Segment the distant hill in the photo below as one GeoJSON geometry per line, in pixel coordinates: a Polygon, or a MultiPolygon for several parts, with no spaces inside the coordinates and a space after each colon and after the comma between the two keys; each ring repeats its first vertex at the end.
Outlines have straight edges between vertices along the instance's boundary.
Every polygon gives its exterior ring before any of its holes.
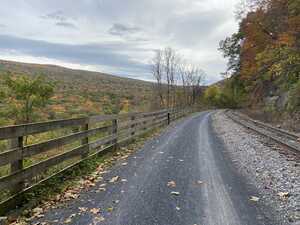
{"type": "Polygon", "coordinates": [[[53,65],[49,65],[31,64],[9,61],[0,60],[0,80],[2,75],[9,71],[16,75],[25,74],[32,76],[43,75],[48,79],[56,83],[56,91],[51,104],[48,109],[45,109],[45,115],[48,119],[97,114],[102,113],[116,113],[120,111],[139,111],[146,110],[150,107],[149,104],[152,94],[152,83],[144,81],[127,78],[119,77],[103,73],[80,70],[75,70],[53,65]]]}

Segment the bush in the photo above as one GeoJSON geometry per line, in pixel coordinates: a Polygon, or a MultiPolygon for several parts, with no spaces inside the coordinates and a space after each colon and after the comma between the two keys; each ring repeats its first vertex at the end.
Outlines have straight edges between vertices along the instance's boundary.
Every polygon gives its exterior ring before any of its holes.
{"type": "Polygon", "coordinates": [[[294,85],[290,91],[289,96],[289,98],[287,106],[289,112],[299,112],[300,110],[300,80],[298,80],[298,82],[294,85]]]}
{"type": "Polygon", "coordinates": [[[218,107],[223,108],[237,108],[243,106],[247,99],[247,95],[243,87],[238,80],[233,77],[233,78],[224,81],[224,83],[221,87],[216,85],[208,87],[205,92],[204,96],[205,102],[209,105],[218,107]]]}

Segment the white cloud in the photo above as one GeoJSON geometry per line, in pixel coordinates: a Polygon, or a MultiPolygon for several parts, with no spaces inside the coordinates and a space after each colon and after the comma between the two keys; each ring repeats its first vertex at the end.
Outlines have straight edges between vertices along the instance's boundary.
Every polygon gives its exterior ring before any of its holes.
{"type": "Polygon", "coordinates": [[[18,60],[42,63],[43,61],[85,69],[100,70],[104,72],[136,76],[142,79],[151,79],[146,66],[153,54],[153,49],[169,46],[173,47],[183,54],[190,60],[200,65],[209,75],[208,81],[214,81],[220,78],[219,74],[225,70],[226,63],[217,49],[219,41],[234,32],[237,28],[233,13],[235,4],[238,0],[141,0],[84,0],[80,1],[66,0],[29,0],[16,2],[10,1],[3,2],[0,11],[1,34],[7,42],[7,37],[11,37],[15,42],[1,48],[0,58],[13,59],[17,58],[18,60]],[[29,41],[32,50],[22,45],[25,40],[29,41]],[[59,51],[49,50],[49,46],[53,48],[65,47],[59,51]],[[75,52],[73,58],[63,50],[75,52]],[[92,59],[100,55],[108,57],[104,59],[92,59]],[[91,46],[97,46],[92,53],[91,46]]]}

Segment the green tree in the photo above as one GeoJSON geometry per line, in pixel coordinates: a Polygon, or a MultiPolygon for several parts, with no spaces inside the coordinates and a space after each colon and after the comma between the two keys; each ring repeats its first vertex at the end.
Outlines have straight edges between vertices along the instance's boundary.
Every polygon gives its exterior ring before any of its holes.
{"type": "Polygon", "coordinates": [[[209,87],[205,90],[204,96],[204,100],[205,98],[206,103],[212,106],[218,106],[219,99],[220,95],[221,91],[220,93],[220,88],[218,86],[214,85],[209,87]]]}
{"type": "Polygon", "coordinates": [[[224,40],[220,41],[219,45],[219,49],[223,54],[224,58],[228,58],[228,64],[227,73],[229,73],[229,75],[237,73],[240,71],[240,60],[241,46],[241,42],[243,38],[243,34],[240,32],[236,33],[235,33],[230,37],[228,37],[224,40]]]}
{"type": "Polygon", "coordinates": [[[49,103],[50,99],[54,92],[54,85],[51,83],[45,80],[43,76],[37,76],[36,78],[32,78],[26,75],[16,76],[11,75],[13,74],[9,74],[5,76],[3,84],[4,86],[4,90],[2,94],[2,98],[6,106],[6,111],[7,117],[13,119],[15,124],[26,123],[32,122],[34,118],[37,114],[37,111],[49,103]]]}

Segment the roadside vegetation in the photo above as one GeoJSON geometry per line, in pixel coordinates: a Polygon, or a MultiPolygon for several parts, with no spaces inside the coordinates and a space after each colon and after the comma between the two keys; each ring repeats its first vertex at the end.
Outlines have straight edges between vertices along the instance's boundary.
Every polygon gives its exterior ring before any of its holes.
{"type": "MultiPolygon", "coordinates": [[[[0,86],[2,90],[7,88],[6,79],[8,76],[12,79],[34,80],[39,77],[45,83],[52,84],[53,92],[47,104],[42,107],[35,108],[35,113],[38,108],[39,113],[32,118],[32,122],[37,121],[42,121],[95,115],[100,114],[104,114],[123,113],[137,111],[145,111],[149,110],[152,97],[152,83],[138,80],[113,76],[101,73],[68,69],[56,66],[46,65],[29,64],[5,61],[0,61],[0,86]]],[[[12,115],[8,116],[1,114],[0,119],[0,126],[16,124],[16,122],[12,115]]],[[[0,113],[7,110],[6,103],[0,100],[0,113]]],[[[2,94],[0,93],[0,99],[2,94]]]]}
{"type": "Polygon", "coordinates": [[[289,118],[300,120],[300,53],[300,2],[297,0],[243,0],[237,12],[237,18],[239,21],[239,28],[238,32],[220,42],[220,49],[229,62],[227,72],[224,74],[225,80],[221,83],[207,89],[206,96],[210,103],[220,107],[245,108],[265,114],[270,118],[282,118],[282,120],[289,118]]]}

